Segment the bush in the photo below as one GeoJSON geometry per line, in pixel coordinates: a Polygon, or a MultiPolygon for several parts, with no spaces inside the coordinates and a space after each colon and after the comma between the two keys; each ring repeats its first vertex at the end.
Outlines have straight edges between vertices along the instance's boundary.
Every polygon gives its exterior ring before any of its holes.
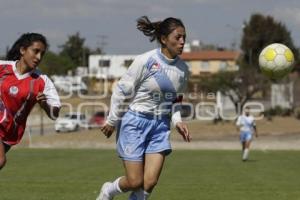
{"type": "MultiPolygon", "coordinates": [[[[275,107],[265,111],[264,114],[264,115],[269,117],[272,116],[291,116],[293,112],[294,111],[290,108],[283,108],[279,106],[277,106],[275,107]]],[[[300,116],[300,109],[299,111],[299,118],[300,116]]]]}
{"type": "Polygon", "coordinates": [[[300,119],[300,107],[299,107],[295,109],[294,110],[294,115],[296,119],[300,119]]]}

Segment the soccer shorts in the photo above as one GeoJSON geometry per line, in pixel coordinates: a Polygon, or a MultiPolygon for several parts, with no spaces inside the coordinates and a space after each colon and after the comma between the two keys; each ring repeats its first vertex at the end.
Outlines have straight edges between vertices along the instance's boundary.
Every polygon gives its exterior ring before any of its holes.
{"type": "Polygon", "coordinates": [[[10,150],[11,146],[7,144],[2,141],[0,141],[2,144],[3,144],[5,153],[6,153],[10,150]]]}
{"type": "Polygon", "coordinates": [[[248,131],[242,131],[240,134],[240,141],[242,142],[246,142],[251,140],[252,138],[252,133],[248,131]]]}
{"type": "Polygon", "coordinates": [[[145,154],[158,153],[162,153],[167,156],[171,151],[171,145],[169,140],[170,134],[170,118],[166,115],[157,117],[153,115],[141,113],[130,110],[125,113],[122,119],[117,135],[117,150],[119,155],[123,160],[134,161],[143,161],[145,154]]]}

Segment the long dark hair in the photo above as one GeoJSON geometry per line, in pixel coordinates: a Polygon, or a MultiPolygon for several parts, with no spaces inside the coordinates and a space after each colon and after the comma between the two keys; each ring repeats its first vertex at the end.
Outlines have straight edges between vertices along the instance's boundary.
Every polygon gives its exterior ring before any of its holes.
{"type": "Polygon", "coordinates": [[[26,33],[22,35],[21,36],[21,37],[15,42],[11,48],[7,53],[6,58],[8,60],[20,60],[21,56],[20,49],[23,48],[21,47],[26,48],[30,46],[34,43],[32,42],[41,42],[45,45],[46,49],[48,49],[48,45],[47,40],[42,34],[36,33],[26,33]]]}
{"type": "Polygon", "coordinates": [[[137,29],[143,32],[144,34],[145,35],[150,38],[151,43],[152,42],[155,40],[157,40],[161,45],[161,36],[168,36],[172,31],[178,27],[182,27],[185,28],[185,27],[181,20],[176,18],[170,17],[163,20],[164,21],[151,22],[147,16],[143,16],[137,19],[137,29]]]}

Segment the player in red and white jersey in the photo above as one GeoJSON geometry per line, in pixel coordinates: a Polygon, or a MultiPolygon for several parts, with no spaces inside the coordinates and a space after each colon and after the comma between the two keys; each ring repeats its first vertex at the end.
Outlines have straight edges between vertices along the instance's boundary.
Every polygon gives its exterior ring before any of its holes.
{"type": "Polygon", "coordinates": [[[46,38],[42,35],[37,33],[25,33],[15,43],[7,54],[7,61],[0,61],[0,169],[6,164],[6,154],[12,145],[18,144],[23,136],[26,125],[27,118],[35,104],[38,102],[52,120],[58,117],[61,104],[56,90],[53,83],[46,75],[42,75],[40,71],[36,68],[41,61],[48,46],[46,38]]]}

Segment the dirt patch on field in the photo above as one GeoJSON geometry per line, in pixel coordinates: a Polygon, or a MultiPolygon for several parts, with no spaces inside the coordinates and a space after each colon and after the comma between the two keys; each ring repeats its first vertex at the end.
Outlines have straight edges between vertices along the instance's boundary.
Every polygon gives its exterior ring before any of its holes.
{"type": "MultiPolygon", "coordinates": [[[[215,124],[211,122],[199,121],[190,121],[188,124],[192,137],[192,142],[188,143],[183,142],[180,135],[176,133],[176,131],[172,130],[171,139],[172,145],[174,149],[240,149],[239,134],[233,122],[222,122],[215,124]]],[[[82,130],[78,132],[68,133],[62,133],[58,134],[54,133],[49,133],[43,136],[36,135],[30,137],[26,133],[19,147],[46,148],[98,148],[111,149],[115,148],[115,137],[113,136],[109,139],[107,139],[101,134],[99,129],[94,129],[90,130],[82,130]]],[[[291,117],[281,118],[279,117],[269,121],[265,119],[256,122],[259,133],[259,137],[254,139],[252,149],[268,150],[279,149],[300,150],[300,121],[291,117]]]]}

